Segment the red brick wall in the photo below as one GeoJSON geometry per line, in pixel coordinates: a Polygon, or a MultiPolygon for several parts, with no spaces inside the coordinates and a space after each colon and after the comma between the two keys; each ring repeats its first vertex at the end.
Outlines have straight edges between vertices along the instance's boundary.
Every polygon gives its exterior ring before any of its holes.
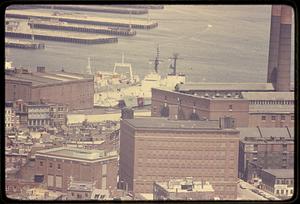
{"type": "Polygon", "coordinates": [[[20,82],[12,80],[5,80],[5,100],[8,101],[12,101],[20,99],[22,99],[26,102],[30,101],[31,97],[31,84],[29,83],[20,82]],[[14,95],[14,91],[15,89],[15,94],[14,95]],[[14,87],[15,84],[15,88],[14,87]]]}

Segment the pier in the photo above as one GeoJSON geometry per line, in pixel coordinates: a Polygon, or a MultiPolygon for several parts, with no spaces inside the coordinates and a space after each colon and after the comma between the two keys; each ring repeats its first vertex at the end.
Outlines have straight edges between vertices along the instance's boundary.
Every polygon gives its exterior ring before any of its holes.
{"type": "Polygon", "coordinates": [[[58,22],[48,21],[31,20],[31,21],[27,22],[31,29],[32,28],[46,29],[57,30],[74,31],[79,32],[96,33],[110,35],[128,36],[132,36],[136,35],[136,31],[133,30],[129,28],[120,27],[122,28],[114,27],[107,27],[92,25],[75,24],[71,24],[64,22],[56,21],[58,22]]]}
{"type": "Polygon", "coordinates": [[[5,47],[15,48],[26,49],[43,49],[45,48],[45,44],[44,43],[28,41],[15,40],[9,39],[10,40],[6,39],[5,40],[5,47]]]}
{"type": "Polygon", "coordinates": [[[125,8],[112,7],[108,5],[103,6],[95,5],[48,5],[29,5],[31,6],[25,5],[21,5],[23,6],[17,5],[19,6],[11,6],[12,9],[16,9],[23,8],[21,9],[32,8],[52,9],[63,10],[78,11],[97,12],[108,13],[127,14],[138,15],[147,14],[148,12],[148,10],[144,8],[129,8],[123,7],[125,8]]]}
{"type": "Polygon", "coordinates": [[[34,11],[32,10],[7,10],[6,13],[6,17],[11,18],[28,19],[33,18],[37,18],[50,20],[51,19],[55,19],[59,21],[71,23],[86,24],[95,25],[123,27],[129,27],[139,29],[150,29],[154,28],[158,26],[158,24],[156,21],[136,19],[109,18],[95,17],[84,16],[74,15],[69,14],[71,15],[62,14],[58,12],[51,13],[34,11]]]}
{"type": "Polygon", "coordinates": [[[75,34],[71,33],[73,34],[68,33],[51,31],[38,30],[34,30],[34,34],[31,30],[26,30],[22,31],[18,30],[16,31],[6,31],[5,33],[6,37],[15,38],[33,39],[42,40],[56,41],[63,42],[75,43],[86,44],[95,44],[112,43],[116,43],[118,42],[118,38],[114,37],[98,35],[80,34],[81,33],[75,34]]]}

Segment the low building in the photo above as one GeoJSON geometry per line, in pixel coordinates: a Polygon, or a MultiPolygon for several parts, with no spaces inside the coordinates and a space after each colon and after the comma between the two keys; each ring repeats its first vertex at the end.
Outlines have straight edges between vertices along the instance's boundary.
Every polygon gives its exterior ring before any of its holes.
{"type": "Polygon", "coordinates": [[[259,127],[255,128],[239,128],[240,133],[239,156],[239,177],[246,181],[251,182],[255,182],[261,179],[261,169],[267,169],[294,168],[294,128],[262,128],[259,127]]]}
{"type": "Polygon", "coordinates": [[[261,173],[262,185],[262,189],[267,191],[278,197],[282,199],[287,199],[291,198],[294,194],[294,169],[263,169],[261,173]]]}
{"type": "Polygon", "coordinates": [[[125,119],[121,120],[120,136],[120,177],[119,181],[123,184],[123,188],[135,194],[153,193],[153,182],[160,182],[167,181],[171,179],[179,179],[187,177],[193,177],[197,180],[202,179],[209,182],[213,186],[216,196],[222,199],[236,199],[237,195],[238,163],[238,153],[239,131],[229,127],[221,126],[227,124],[216,121],[183,121],[175,120],[159,117],[139,117],[132,119],[125,119]]]}
{"type": "Polygon", "coordinates": [[[55,104],[51,103],[50,105],[49,103],[50,109],[50,125],[53,127],[61,127],[62,125],[66,125],[67,120],[68,106],[65,104],[55,104]]]}
{"type": "Polygon", "coordinates": [[[49,128],[50,124],[50,105],[45,103],[39,103],[28,102],[25,106],[25,110],[27,111],[28,117],[28,126],[29,130],[34,131],[43,130],[48,126],[49,128]]]}
{"type": "Polygon", "coordinates": [[[55,148],[37,151],[35,155],[36,163],[36,167],[35,174],[43,180],[49,190],[54,190],[66,193],[68,189],[71,177],[74,181],[91,182],[95,182],[95,188],[102,189],[111,189],[113,190],[117,188],[118,157],[116,152],[106,152],[102,150],[88,150],[76,148],[63,147],[55,148]]]}
{"type": "Polygon", "coordinates": [[[153,200],[214,200],[215,194],[214,190],[212,186],[209,182],[201,181],[195,181],[191,178],[187,178],[183,179],[173,179],[166,182],[154,182],[153,187],[153,200]]]}

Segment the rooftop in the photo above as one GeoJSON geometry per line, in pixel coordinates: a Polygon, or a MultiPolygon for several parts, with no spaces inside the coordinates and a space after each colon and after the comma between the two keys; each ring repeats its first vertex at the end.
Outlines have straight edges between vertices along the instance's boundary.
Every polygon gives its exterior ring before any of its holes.
{"type": "Polygon", "coordinates": [[[294,169],[264,169],[262,170],[273,175],[277,178],[294,178],[294,169]]]}
{"type": "Polygon", "coordinates": [[[179,84],[178,87],[178,91],[203,91],[215,90],[224,91],[232,90],[239,91],[274,91],[274,86],[270,83],[188,83],[184,84],[179,84]]]}
{"type": "Polygon", "coordinates": [[[45,85],[52,84],[63,83],[68,82],[72,82],[80,80],[87,80],[85,79],[93,80],[93,76],[76,73],[72,73],[63,71],[58,71],[60,72],[37,72],[21,73],[17,73],[10,75],[5,75],[5,80],[15,80],[27,82],[31,82],[33,86],[45,85]]]}
{"type": "Polygon", "coordinates": [[[281,138],[290,139],[294,140],[294,128],[287,127],[279,128],[273,128],[275,127],[270,128],[260,127],[259,129],[257,128],[237,128],[240,132],[240,139],[243,141],[255,141],[259,138],[266,139],[270,139],[275,138],[273,139],[277,140],[281,138]],[[259,131],[260,128],[260,132],[259,131]]]}
{"type": "Polygon", "coordinates": [[[209,182],[201,181],[194,181],[191,179],[172,179],[172,180],[165,182],[157,182],[155,183],[164,189],[169,192],[179,192],[177,193],[184,192],[214,192],[214,190],[212,186],[209,182]]]}
{"type": "Polygon", "coordinates": [[[105,157],[112,156],[116,156],[112,153],[114,152],[106,153],[105,154],[104,150],[91,150],[75,148],[67,147],[57,147],[59,148],[54,148],[42,150],[36,152],[36,155],[42,155],[59,157],[70,158],[83,160],[87,160],[88,161],[102,159],[105,157]]]}
{"type": "Polygon", "coordinates": [[[133,119],[123,119],[132,126],[136,128],[140,128],[161,129],[173,129],[171,130],[177,129],[184,130],[182,129],[189,130],[200,130],[198,129],[205,130],[220,130],[219,120],[203,121],[198,121],[178,120],[171,120],[167,118],[159,117],[136,117],[133,119]]]}
{"type": "Polygon", "coordinates": [[[243,99],[244,98],[250,100],[294,100],[294,92],[242,92],[243,99]]]}

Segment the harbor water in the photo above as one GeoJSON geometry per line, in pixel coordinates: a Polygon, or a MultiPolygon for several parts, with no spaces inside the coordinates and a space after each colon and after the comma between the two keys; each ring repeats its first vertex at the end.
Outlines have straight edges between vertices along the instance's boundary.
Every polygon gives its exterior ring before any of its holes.
{"type": "MultiPolygon", "coordinates": [[[[91,59],[91,66],[93,71],[112,71],[115,62],[120,62],[123,52],[125,55],[125,62],[131,63],[135,74],[137,74],[142,78],[154,68],[148,61],[155,58],[157,45],[159,45],[161,62],[159,71],[163,76],[170,72],[168,58],[178,52],[180,58],[177,63],[178,72],[184,72],[187,76],[187,81],[198,82],[266,82],[268,57],[270,28],[271,6],[263,5],[241,5],[237,6],[233,5],[224,6],[210,5],[166,5],[163,10],[149,10],[150,19],[158,22],[158,27],[150,30],[137,30],[137,36],[119,36],[118,43],[110,44],[100,44],[90,45],[45,41],[46,49],[42,50],[26,50],[11,48],[5,48],[7,60],[12,61],[14,66],[21,66],[35,69],[36,66],[44,66],[50,71],[61,70],[84,73],[88,57],[91,59]]],[[[120,18],[130,18],[128,15],[90,12],[76,12],[81,14],[101,17],[120,18]]],[[[132,18],[148,19],[148,14],[143,15],[132,15],[132,18]]],[[[292,55],[292,77],[294,72],[294,64],[292,55]]]]}

